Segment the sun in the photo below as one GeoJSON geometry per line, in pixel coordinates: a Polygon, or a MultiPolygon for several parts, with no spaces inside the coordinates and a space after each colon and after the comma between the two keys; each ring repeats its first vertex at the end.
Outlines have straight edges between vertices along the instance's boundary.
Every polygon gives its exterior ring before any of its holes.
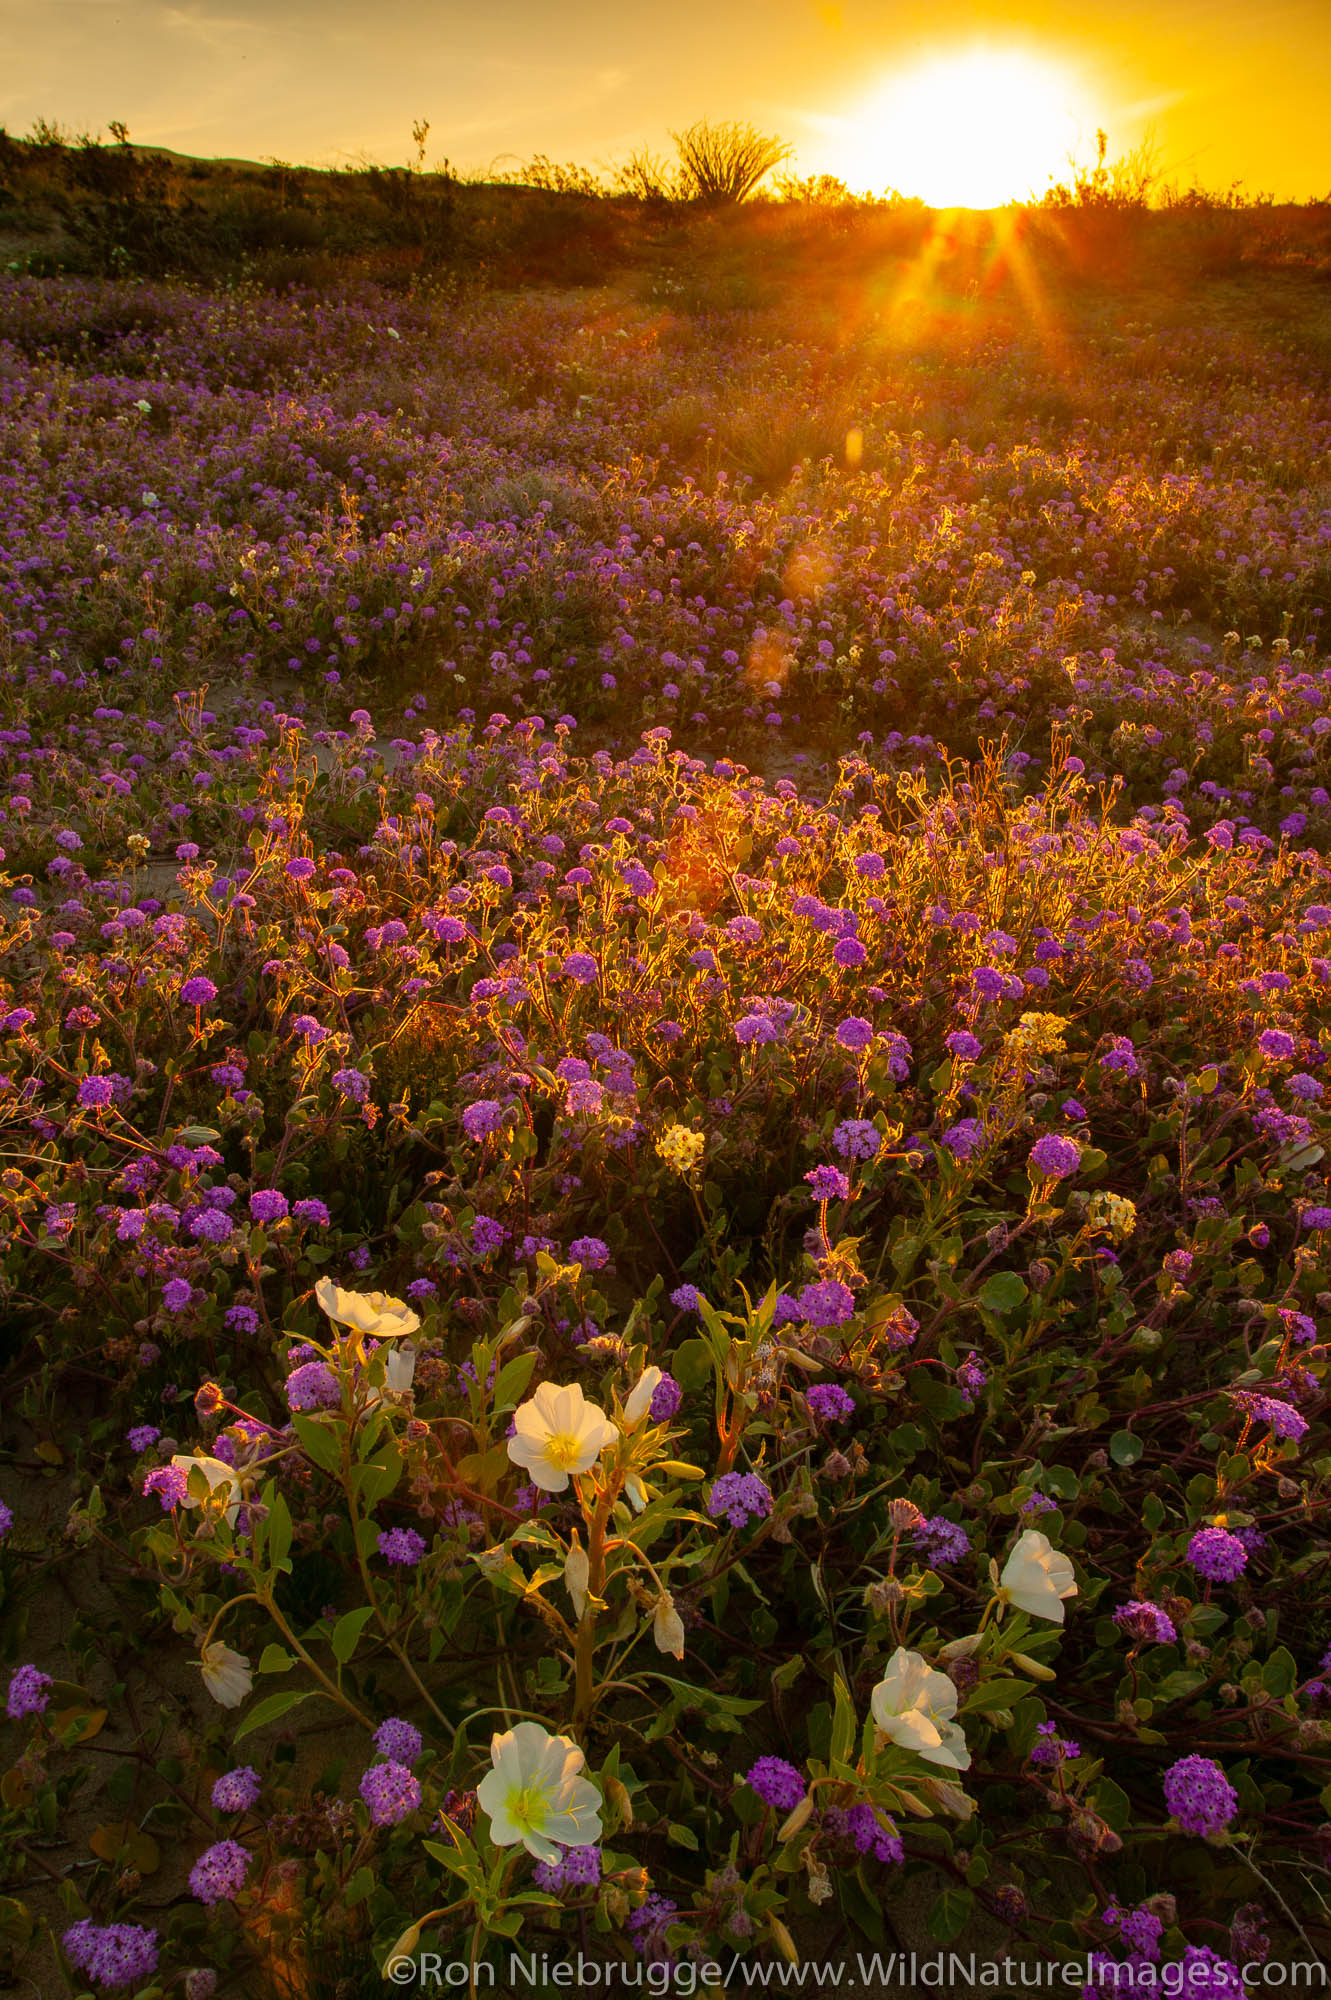
{"type": "Polygon", "coordinates": [[[843,178],[877,192],[888,187],[937,207],[993,207],[1039,195],[1068,171],[1068,161],[1089,125],[1075,77],[1058,63],[1018,49],[976,48],[939,55],[891,77],[847,119],[843,178]]]}

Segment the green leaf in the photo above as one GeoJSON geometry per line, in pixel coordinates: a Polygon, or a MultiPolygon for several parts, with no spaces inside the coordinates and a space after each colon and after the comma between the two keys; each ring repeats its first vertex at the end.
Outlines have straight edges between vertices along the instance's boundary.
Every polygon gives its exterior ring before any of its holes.
{"type": "Polygon", "coordinates": [[[987,1682],[976,1688],[968,1697],[963,1706],[963,1712],[982,1712],[996,1708],[1009,1708],[1018,1700],[1032,1691],[1030,1682],[1015,1678],[1003,1678],[987,1682]]]}
{"type": "Polygon", "coordinates": [[[502,1412],[513,1407],[520,1401],[533,1373],[537,1358],[536,1350],[532,1349],[517,1355],[502,1367],[495,1381],[493,1393],[493,1406],[496,1412],[502,1412]]]}
{"type": "Polygon", "coordinates": [[[373,1606],[366,1605],[356,1608],[340,1617],[333,1629],[330,1642],[334,1657],[339,1665],[345,1666],[353,1656],[365,1626],[373,1615],[373,1606]]]}
{"type": "Polygon", "coordinates": [[[975,1897],[970,1890],[958,1887],[948,1887],[943,1890],[933,1903],[926,1920],[926,1929],[929,1936],[939,1943],[948,1944],[957,1938],[969,1920],[974,1907],[975,1897]]]}
{"type": "Polygon", "coordinates": [[[1133,1465],[1143,1456],[1145,1448],[1143,1440],[1130,1430],[1121,1430],[1114,1433],[1110,1440],[1109,1453],[1112,1460],[1117,1465],[1125,1467],[1133,1465]]]}
{"type": "Polygon", "coordinates": [[[697,1337],[685,1341],[675,1352],[671,1364],[671,1371],[685,1392],[700,1390],[713,1379],[713,1360],[711,1350],[707,1342],[697,1337]]]}
{"type": "Polygon", "coordinates": [[[257,1667],[257,1672],[262,1675],[284,1673],[290,1670],[297,1662],[283,1647],[271,1642],[265,1648],[257,1667]]]}
{"type": "Polygon", "coordinates": [[[373,1892],[376,1880],[374,1872],[367,1866],[361,1866],[353,1875],[342,1891],[342,1901],[347,1908],[353,1908],[373,1892]]]}
{"type": "Polygon", "coordinates": [[[358,1499],[367,1507],[372,1508],[395,1489],[403,1469],[403,1462],[397,1447],[391,1443],[384,1446],[375,1457],[356,1467],[353,1476],[358,1499]]]}
{"type": "Polygon", "coordinates": [[[1028,1296],[1028,1285],[1016,1272],[1001,1272],[993,1275],[986,1281],[979,1294],[979,1303],[987,1310],[999,1315],[1014,1313],[1028,1296]]]}
{"type": "Polygon", "coordinates": [[[857,1731],[857,1721],[853,1702],[843,1679],[838,1673],[834,1678],[833,1687],[835,1704],[831,1738],[830,1762],[843,1763],[850,1759],[857,1731]]]}
{"type": "Polygon", "coordinates": [[[1093,1795],[1094,1808],[1099,1815],[1114,1832],[1121,1833],[1130,1823],[1132,1815],[1131,1803],[1126,1793],[1111,1779],[1104,1778],[1096,1786],[1093,1795]]]}
{"type": "Polygon", "coordinates": [[[255,1730],[272,1722],[315,1694],[319,1690],[294,1690],[278,1692],[261,1700],[249,1713],[236,1731],[233,1741],[237,1742],[255,1730]]]}
{"type": "Polygon", "coordinates": [[[667,1839],[672,1844],[696,1852],[700,1848],[696,1834],[687,1826],[677,1822],[670,1822],[667,1826],[667,1839]]]}
{"type": "Polygon", "coordinates": [[[337,1433],[328,1425],[308,1416],[293,1415],[293,1427],[302,1447],[312,1462],[326,1472],[337,1474],[341,1463],[341,1444],[337,1433]]]}
{"type": "Polygon", "coordinates": [[[276,1492],[270,1501],[267,1527],[269,1564],[275,1569],[289,1567],[288,1559],[292,1541],[292,1522],[286,1499],[280,1492],[276,1492]]]}
{"type": "Polygon", "coordinates": [[[1292,1691],[1298,1680],[1298,1670],[1296,1661],[1287,1649],[1281,1645],[1270,1657],[1262,1668],[1261,1683],[1264,1690],[1273,1696],[1282,1697],[1292,1691]]]}

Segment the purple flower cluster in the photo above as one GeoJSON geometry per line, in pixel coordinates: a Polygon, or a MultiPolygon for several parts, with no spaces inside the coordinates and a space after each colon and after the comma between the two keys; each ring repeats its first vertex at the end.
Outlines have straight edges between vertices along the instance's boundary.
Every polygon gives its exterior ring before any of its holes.
{"type": "Polygon", "coordinates": [[[720,1476],[713,1484],[707,1500],[707,1510],[712,1519],[725,1519],[732,1528],[742,1528],[751,1520],[766,1518],[772,1512],[773,1498],[770,1488],[756,1475],[731,1472],[720,1476]]]}
{"type": "Polygon", "coordinates": [[[1238,1812],[1238,1797],[1219,1764],[1206,1757],[1192,1755],[1179,1760],[1166,1771],[1163,1782],[1166,1807],[1185,1832],[1201,1835],[1215,1834],[1223,1830],[1238,1812]]]}
{"type": "Polygon", "coordinates": [[[391,1760],[371,1765],[362,1776],[359,1788],[362,1797],[368,1805],[373,1823],[379,1826],[396,1826],[419,1806],[421,1801],[421,1785],[404,1764],[391,1760]]]}
{"type": "Polygon", "coordinates": [[[45,1711],[49,1703],[49,1692],[54,1684],[52,1677],[42,1672],[35,1665],[27,1664],[16,1669],[10,1679],[7,1697],[7,1714],[12,1721],[45,1711]]]}
{"type": "Polygon", "coordinates": [[[86,1917],[65,1930],[61,1942],[63,1951],[70,1964],[95,1985],[112,1992],[140,1985],[155,1973],[160,1955],[156,1930],[132,1924],[98,1925],[86,1917]]]}
{"type": "Polygon", "coordinates": [[[377,1543],[379,1553],[391,1564],[402,1567],[415,1567],[420,1563],[426,1552],[427,1543],[419,1532],[411,1528],[399,1527],[378,1532],[377,1543]]]}
{"type": "Polygon", "coordinates": [[[225,1774],[216,1780],[211,1793],[212,1804],[218,1811],[233,1813],[250,1810],[257,1802],[261,1791],[261,1780],[253,1767],[244,1766],[225,1774]]]}
{"type": "Polygon", "coordinates": [[[1235,1580],[1247,1567],[1248,1553],[1242,1541],[1228,1530],[1215,1526],[1207,1526],[1194,1533],[1188,1544],[1187,1559],[1202,1577],[1211,1581],[1227,1582],[1235,1580]]]}
{"type": "Polygon", "coordinates": [[[580,1888],[595,1888],[601,1880],[602,1856],[600,1847],[591,1845],[579,1847],[563,1847],[558,1860],[552,1863],[536,1862],[532,1872],[534,1885],[550,1894],[562,1895],[580,1888]]]}
{"type": "Polygon", "coordinates": [[[189,1875],[189,1886],[195,1897],[206,1905],[211,1906],[223,1901],[233,1901],[243,1890],[251,1859],[248,1850],[233,1840],[225,1840],[210,1847],[201,1854],[189,1875]]]}
{"type": "Polygon", "coordinates": [[[758,1759],[745,1775],[744,1781],[766,1804],[783,1812],[791,1811],[806,1794],[807,1784],[797,1768],[782,1758],[768,1755],[758,1759]]]}
{"type": "Polygon", "coordinates": [[[423,1740],[419,1730],[402,1718],[390,1717],[381,1724],[374,1734],[373,1741],[381,1756],[401,1766],[411,1767],[422,1754],[423,1740]]]}

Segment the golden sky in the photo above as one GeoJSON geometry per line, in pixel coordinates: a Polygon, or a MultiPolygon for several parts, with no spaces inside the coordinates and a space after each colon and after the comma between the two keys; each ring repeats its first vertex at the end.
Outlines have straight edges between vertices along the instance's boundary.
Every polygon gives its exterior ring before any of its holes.
{"type": "Polygon", "coordinates": [[[1097,125],[1109,130],[1111,155],[1134,144],[1152,124],[1167,178],[1303,199],[1331,194],[1331,0],[997,0],[673,0],[664,8],[588,0],[162,0],[0,0],[0,124],[19,136],[39,117],[95,132],[121,118],[135,140],[198,154],[321,164],[407,161],[414,119],[431,121],[426,162],[501,171],[536,153],[597,166],[641,146],[668,151],[667,132],[699,117],[748,119],[794,144],[799,173],[831,172],[878,192],[887,183],[936,201],[949,158],[966,147],[989,168],[955,184],[992,190],[996,180],[1064,175],[1068,139],[1089,160],[1097,125]],[[976,132],[976,116],[988,106],[999,123],[993,136],[976,132]]]}

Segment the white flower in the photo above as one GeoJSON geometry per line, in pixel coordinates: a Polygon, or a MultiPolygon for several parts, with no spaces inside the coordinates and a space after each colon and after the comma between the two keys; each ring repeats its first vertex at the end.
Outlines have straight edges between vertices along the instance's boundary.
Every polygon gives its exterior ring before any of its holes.
{"type": "Polygon", "coordinates": [[[1065,1619],[1064,1600],[1079,1594],[1072,1565],[1064,1554],[1053,1549],[1047,1537],[1033,1529],[1026,1529],[1015,1545],[1001,1574],[1000,1583],[1010,1602],[1028,1614],[1062,1625],[1065,1619]]]}
{"type": "MultiPolygon", "coordinates": [[[[214,1456],[176,1454],[171,1460],[172,1465],[184,1471],[187,1477],[197,1469],[206,1477],[211,1494],[221,1489],[227,1489],[226,1521],[228,1525],[234,1527],[241,1505],[241,1490],[238,1476],[234,1468],[214,1456]]],[[[187,1491],[181,1498],[181,1505],[190,1508],[203,1504],[187,1491]]]]}
{"type": "Polygon", "coordinates": [[[403,1301],[380,1292],[364,1294],[342,1289],[332,1279],[322,1278],[316,1283],[315,1294],[319,1306],[334,1322],[348,1326],[364,1337],[387,1339],[413,1334],[421,1324],[419,1316],[403,1301]]]}
{"type": "Polygon", "coordinates": [[[658,1650],[682,1660],[684,1654],[685,1634],[683,1623],[670,1592],[662,1592],[655,1607],[653,1618],[653,1639],[658,1650]]]}
{"type": "Polygon", "coordinates": [[[623,1418],[625,1431],[632,1430],[649,1413],[652,1399],[663,1375],[659,1366],[650,1366],[643,1371],[624,1405],[623,1418]]]}
{"type": "Polygon", "coordinates": [[[143,489],[141,496],[141,503],[143,507],[149,509],[156,508],[160,503],[156,493],[148,489],[143,489]]]}
{"type": "Polygon", "coordinates": [[[386,1396],[390,1398],[401,1398],[406,1396],[412,1387],[417,1356],[414,1344],[405,1339],[401,1346],[385,1350],[384,1364],[384,1387],[382,1393],[375,1387],[368,1390],[364,1407],[367,1413],[379,1406],[386,1396]]]}
{"type": "Polygon", "coordinates": [[[543,1382],[530,1400],[519,1406],[515,1414],[515,1435],[508,1440],[508,1455],[513,1462],[526,1469],[532,1482],[544,1491],[559,1492],[569,1486],[571,1474],[587,1472],[603,1450],[617,1438],[616,1428],[597,1405],[587,1403],[578,1384],[562,1388],[543,1382]]]}
{"type": "Polygon", "coordinates": [[[921,1654],[898,1647],[889,1661],[885,1674],[871,1694],[871,1712],[878,1728],[901,1747],[915,1752],[925,1761],[959,1771],[969,1768],[971,1757],[961,1728],[953,1721],[958,1703],[957,1689],[950,1677],[929,1667],[921,1654]]]}
{"type": "Polygon", "coordinates": [[[477,1800],[491,1821],[491,1838],[497,1847],[522,1843],[536,1859],[550,1863],[559,1859],[559,1846],[593,1846],[601,1839],[600,1795],[595,1786],[578,1775],[584,1764],[583,1752],[567,1737],[550,1734],[539,1724],[526,1720],[509,1731],[493,1735],[491,1746],[492,1769],[478,1785],[477,1800]]]}
{"type": "Polygon", "coordinates": [[[254,1681],[249,1659],[217,1641],[211,1641],[202,1646],[200,1664],[205,1688],[212,1698],[222,1706],[230,1708],[238,1707],[250,1693],[254,1681]]]}

